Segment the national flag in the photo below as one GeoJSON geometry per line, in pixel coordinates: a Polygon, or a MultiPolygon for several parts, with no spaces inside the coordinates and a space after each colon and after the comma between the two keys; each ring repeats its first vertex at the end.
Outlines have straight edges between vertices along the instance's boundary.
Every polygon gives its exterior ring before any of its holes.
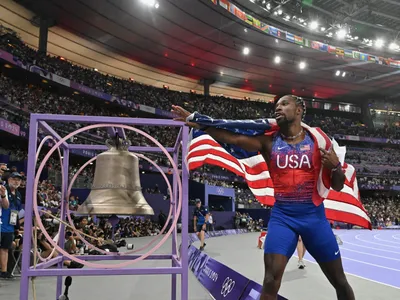
{"type": "Polygon", "coordinates": [[[235,15],[242,20],[245,21],[247,20],[246,15],[244,12],[236,7],[235,8],[235,15]]]}
{"type": "Polygon", "coordinates": [[[373,62],[377,62],[377,58],[375,56],[369,55],[368,56],[368,61],[373,62]]]}
{"type": "Polygon", "coordinates": [[[280,30],[274,27],[270,26],[270,28],[269,26],[270,34],[276,37],[280,37],[281,33],[280,30]]]}
{"type": "Polygon", "coordinates": [[[360,60],[364,61],[368,61],[368,54],[360,53],[360,60]]]}
{"type": "Polygon", "coordinates": [[[232,12],[230,13],[235,15],[236,6],[234,5],[235,4],[229,3],[229,11],[232,12]]]}
{"type": "Polygon", "coordinates": [[[323,43],[319,43],[319,50],[325,52],[329,51],[328,50],[328,45],[323,43]]]}
{"type": "Polygon", "coordinates": [[[260,29],[261,25],[261,23],[258,19],[254,18],[253,19],[253,26],[259,29],[260,29]]]}
{"type": "Polygon", "coordinates": [[[353,58],[353,52],[354,51],[345,49],[344,52],[344,56],[348,58],[353,58]]]}
{"type": "Polygon", "coordinates": [[[336,47],[334,46],[328,45],[328,53],[332,53],[336,54],[336,47]]]}
{"type": "Polygon", "coordinates": [[[320,47],[319,42],[315,41],[312,41],[311,44],[311,48],[316,49],[314,50],[319,50],[320,47]]]}
{"type": "Polygon", "coordinates": [[[304,145],[300,147],[300,151],[310,151],[311,149],[310,150],[310,145],[304,145]]]}
{"type": "Polygon", "coordinates": [[[360,52],[356,51],[353,51],[353,58],[356,59],[360,59],[360,52]]]}
{"type": "Polygon", "coordinates": [[[246,18],[245,22],[251,25],[253,25],[253,17],[251,15],[247,14],[246,13],[246,18]]]}
{"type": "Polygon", "coordinates": [[[344,56],[344,49],[342,48],[337,47],[336,50],[336,54],[342,56],[344,56]]]}
{"type": "Polygon", "coordinates": [[[264,23],[261,23],[261,27],[260,29],[268,34],[270,33],[270,26],[264,23]]]}
{"type": "Polygon", "coordinates": [[[296,35],[294,36],[295,42],[296,44],[303,45],[304,43],[303,37],[297,36],[296,35]]]}
{"type": "Polygon", "coordinates": [[[290,42],[294,43],[295,41],[294,35],[288,32],[286,34],[286,40],[290,42]]]}
{"type": "MultiPolygon", "coordinates": [[[[260,153],[247,151],[235,145],[219,143],[206,133],[193,128],[186,160],[189,171],[207,164],[220,166],[244,178],[253,194],[261,204],[271,206],[275,203],[273,183],[266,162],[260,153]]],[[[346,178],[344,188],[339,192],[330,189],[330,172],[322,168],[321,159],[316,159],[316,168],[321,170],[317,179],[316,198],[323,200],[328,220],[348,223],[371,229],[371,222],[359,198],[359,192],[354,167],[344,162],[343,169],[346,178]]],[[[239,134],[249,136],[256,136],[274,133],[279,129],[274,119],[243,120],[217,120],[194,112],[187,120],[201,125],[224,129],[239,134]]],[[[320,147],[328,150],[333,144],[326,134],[318,128],[314,128],[302,123],[303,128],[309,132],[315,140],[315,155],[320,156],[318,149],[320,147]]]]}
{"type": "Polygon", "coordinates": [[[220,6],[227,10],[229,9],[229,1],[227,0],[220,0],[219,2],[220,6]]]}
{"type": "Polygon", "coordinates": [[[389,64],[391,67],[400,68],[400,61],[391,59],[389,60],[389,64]]]}

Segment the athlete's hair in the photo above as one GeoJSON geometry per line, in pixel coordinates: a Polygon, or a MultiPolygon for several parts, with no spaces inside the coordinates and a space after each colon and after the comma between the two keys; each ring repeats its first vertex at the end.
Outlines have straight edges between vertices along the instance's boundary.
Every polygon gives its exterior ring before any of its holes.
{"type": "Polygon", "coordinates": [[[306,105],[304,100],[303,99],[303,98],[291,95],[295,99],[296,105],[301,105],[301,106],[303,110],[303,111],[302,115],[301,120],[304,120],[306,113],[306,105]]]}
{"type": "Polygon", "coordinates": [[[293,95],[285,95],[281,97],[276,97],[275,106],[279,99],[280,99],[284,97],[288,97],[292,98],[295,102],[296,105],[301,106],[303,110],[303,114],[302,115],[301,120],[303,120],[306,114],[306,105],[304,100],[303,99],[303,98],[293,95]]]}

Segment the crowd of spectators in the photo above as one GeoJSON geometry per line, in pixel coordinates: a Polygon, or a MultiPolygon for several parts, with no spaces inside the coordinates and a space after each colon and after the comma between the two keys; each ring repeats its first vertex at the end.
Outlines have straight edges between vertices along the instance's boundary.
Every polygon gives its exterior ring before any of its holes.
{"type": "Polygon", "coordinates": [[[261,231],[263,229],[264,225],[264,220],[262,219],[255,220],[248,214],[250,213],[244,213],[236,212],[234,218],[235,229],[246,229],[251,232],[257,231],[261,231]]]}
{"type": "MultiPolygon", "coordinates": [[[[108,94],[137,103],[166,110],[170,110],[171,103],[183,106],[190,110],[195,110],[211,115],[216,118],[234,118],[238,119],[264,117],[272,117],[273,109],[273,104],[264,102],[248,101],[244,104],[243,100],[237,100],[215,96],[206,98],[202,95],[185,93],[144,85],[129,79],[118,78],[90,69],[75,65],[67,60],[42,54],[24,44],[15,33],[1,27],[0,32],[0,48],[14,55],[26,63],[32,63],[60,76],[70,79],[84,85],[108,94]]],[[[2,74],[0,78],[0,97],[10,105],[0,111],[1,117],[15,123],[20,124],[22,128],[28,128],[29,113],[47,113],[110,116],[126,116],[124,109],[112,108],[101,101],[95,105],[87,101],[80,95],[67,96],[57,93],[52,90],[6,77],[2,74]]],[[[392,167],[400,167],[399,151],[395,149],[364,150],[360,149],[354,150],[349,149],[347,155],[350,163],[358,164],[358,171],[371,172],[371,165],[390,166],[390,169],[385,169],[379,174],[388,175],[392,177],[373,177],[363,176],[359,178],[359,185],[368,189],[378,189],[384,185],[400,185],[399,170],[392,167]]],[[[373,137],[400,138],[400,130],[389,127],[379,128],[370,128],[358,121],[341,117],[330,117],[314,114],[309,114],[305,121],[312,126],[318,126],[329,134],[344,134],[373,137]]],[[[59,206],[59,193],[50,182],[43,182],[40,188],[41,195],[37,199],[43,207],[54,208],[59,206]]],[[[221,180],[209,175],[217,173],[210,167],[205,167],[202,172],[193,172],[192,179],[204,183],[229,187],[235,186],[235,182],[231,180],[221,180]]],[[[172,146],[176,139],[177,131],[171,127],[164,131],[149,127],[138,127],[157,139],[164,145],[172,146]]],[[[97,143],[106,139],[108,135],[104,129],[89,131],[90,135],[80,134],[74,142],[85,143],[97,143]],[[100,140],[96,136],[100,136],[100,140]]],[[[236,197],[239,204],[248,204],[257,203],[254,197],[247,188],[236,188],[236,197]]],[[[128,137],[134,145],[150,145],[144,137],[129,132],[128,137]]],[[[11,154],[13,159],[20,160],[26,157],[26,152],[20,149],[13,149],[11,154]]],[[[47,167],[57,170],[61,167],[56,158],[52,158],[47,162],[47,167]]],[[[69,131],[83,126],[80,124],[67,124],[59,130],[69,131]]],[[[94,170],[89,166],[82,175],[92,179],[94,170]]],[[[71,165],[70,170],[70,177],[78,170],[79,165],[71,165]]],[[[168,166],[169,162],[164,158],[157,158],[160,164],[168,166]]],[[[73,198],[71,209],[76,209],[77,200],[73,198]]],[[[40,159],[45,155],[41,154],[40,159]]]]}
{"type": "MultiPolygon", "coordinates": [[[[272,103],[249,101],[244,106],[242,100],[237,100],[215,96],[206,98],[202,95],[191,94],[173,91],[163,88],[158,88],[141,84],[129,79],[123,79],[104,74],[92,69],[85,68],[74,64],[65,59],[39,53],[22,42],[16,34],[4,29],[0,39],[0,48],[14,55],[26,63],[32,63],[60,76],[64,77],[105,93],[140,104],[151,106],[169,111],[172,103],[183,106],[212,115],[216,118],[234,118],[238,119],[264,117],[272,117],[273,107],[272,103]]],[[[360,122],[338,117],[330,118],[318,115],[308,117],[310,125],[320,125],[327,133],[341,133],[379,137],[400,138],[400,131],[388,127],[381,129],[369,128],[360,122]]],[[[87,114],[95,113],[99,115],[104,115],[97,111],[91,111],[95,108],[82,109],[84,106],[68,108],[63,106],[59,113],[74,112],[79,114],[83,111],[87,114]]],[[[71,103],[69,99],[62,98],[58,103],[71,103]]],[[[42,105],[47,108],[45,100],[42,105]]],[[[110,114],[106,109],[103,113],[110,114]]]]}
{"type": "Polygon", "coordinates": [[[400,195],[393,196],[389,196],[382,193],[377,192],[372,196],[363,198],[364,206],[368,212],[373,226],[385,226],[400,225],[400,195]]]}
{"type": "Polygon", "coordinates": [[[359,147],[355,148],[347,148],[346,158],[349,162],[353,164],[362,164],[369,165],[373,164],[380,165],[389,165],[392,167],[400,167],[400,154],[398,149],[388,148],[381,148],[377,149],[371,148],[362,148],[359,147]]]}
{"type": "Polygon", "coordinates": [[[390,177],[367,177],[362,176],[357,179],[358,180],[358,184],[360,189],[377,190],[384,190],[388,189],[388,187],[396,186],[400,186],[400,177],[396,178],[390,177]]]}
{"type": "Polygon", "coordinates": [[[360,121],[356,121],[349,119],[341,117],[336,117],[326,116],[315,114],[308,114],[305,119],[308,125],[312,126],[319,127],[324,131],[332,135],[337,134],[342,134],[358,136],[369,137],[383,138],[400,139],[400,127],[393,127],[385,126],[382,128],[369,127],[364,124],[360,121]]]}
{"type": "Polygon", "coordinates": [[[161,229],[160,224],[155,223],[148,219],[140,218],[124,218],[126,219],[121,219],[117,226],[116,231],[116,235],[125,238],[133,237],[152,236],[159,234],[161,229]]]}
{"type": "Polygon", "coordinates": [[[17,35],[4,30],[4,35],[0,36],[0,48],[12,54],[27,63],[32,63],[43,68],[48,71],[77,82],[84,85],[108,94],[122,99],[131,100],[137,103],[159,108],[170,111],[171,102],[182,106],[189,102],[194,104],[198,110],[207,113],[211,113],[216,117],[226,117],[226,115],[232,116],[236,118],[252,118],[257,115],[264,116],[271,112],[272,105],[258,102],[248,103],[244,106],[242,101],[237,101],[237,105],[230,105],[225,97],[213,97],[212,101],[208,102],[204,102],[204,97],[200,95],[194,95],[147,86],[128,79],[121,79],[73,64],[69,61],[48,55],[41,54],[29,47],[20,40],[17,35]]]}
{"type": "MultiPolygon", "coordinates": [[[[26,84],[17,80],[7,77],[2,74],[0,77],[0,95],[6,103],[11,105],[7,109],[3,108],[0,116],[9,121],[18,124],[23,128],[28,128],[29,117],[29,113],[69,114],[74,115],[119,116],[125,116],[122,109],[118,112],[113,111],[103,103],[96,105],[92,105],[88,102],[83,101],[79,96],[74,97],[69,97],[45,90],[40,87],[30,84],[26,84]]],[[[160,129],[155,127],[143,126],[136,126],[136,128],[143,130],[155,138],[164,145],[169,146],[173,146],[176,140],[177,132],[177,128],[164,128],[170,134],[160,134],[160,129]]],[[[106,129],[95,129],[87,132],[90,134],[81,134],[76,138],[71,139],[75,142],[87,144],[97,143],[105,140],[107,136],[106,129]]],[[[130,131],[126,133],[133,146],[134,145],[148,146],[153,145],[145,137],[130,131]]],[[[70,132],[79,128],[83,126],[78,123],[51,124],[63,132],[70,132]]]]}

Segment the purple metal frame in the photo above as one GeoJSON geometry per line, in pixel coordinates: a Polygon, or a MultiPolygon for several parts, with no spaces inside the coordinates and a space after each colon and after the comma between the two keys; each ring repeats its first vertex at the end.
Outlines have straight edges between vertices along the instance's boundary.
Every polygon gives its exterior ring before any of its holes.
{"type": "MultiPolygon", "coordinates": [[[[63,268],[64,257],[60,256],[45,262],[37,264],[35,269],[30,266],[30,252],[32,248],[32,225],[34,214],[32,200],[34,185],[38,130],[40,126],[58,141],[62,138],[46,123],[47,121],[88,123],[97,124],[102,123],[111,124],[169,126],[181,128],[174,148],[166,148],[168,152],[173,153],[173,161],[178,164],[179,154],[179,147],[182,141],[182,161],[184,158],[187,150],[189,130],[182,122],[160,119],[127,118],[109,117],[40,114],[31,114],[30,119],[28,162],[26,189],[25,217],[24,226],[24,238],[22,260],[22,272],[20,290],[20,300],[28,300],[29,288],[29,278],[40,276],[57,276],[56,300],[62,293],[62,276],[140,275],[163,274],[171,274],[171,299],[176,300],[177,273],[181,275],[181,300],[188,300],[188,251],[188,226],[188,171],[183,160],[182,164],[182,203],[181,218],[182,226],[180,259],[177,250],[177,233],[176,228],[172,232],[172,251],[170,255],[151,255],[145,259],[153,260],[170,259],[172,267],[103,269],[90,268],[76,269],[67,269],[63,268]],[[57,268],[48,268],[57,264],[57,268]]],[[[66,142],[61,145],[63,152],[63,161],[65,182],[62,188],[62,201],[67,201],[68,174],[69,156],[69,149],[108,150],[104,145],[70,145],[66,142]]],[[[102,260],[123,260],[136,259],[142,255],[112,256],[88,256],[77,256],[85,261],[102,260]]],[[[173,181],[173,194],[171,198],[174,219],[176,216],[178,197],[177,183],[180,175],[174,174],[173,181]]],[[[130,147],[129,151],[161,152],[161,149],[154,147],[130,147]]],[[[61,224],[61,231],[58,245],[64,248],[64,235],[65,225],[61,224]]],[[[122,128],[117,128],[120,137],[126,136],[122,128]]],[[[61,213],[61,219],[65,221],[66,217],[66,208],[61,213]]],[[[113,127],[112,132],[116,132],[113,127]]]]}

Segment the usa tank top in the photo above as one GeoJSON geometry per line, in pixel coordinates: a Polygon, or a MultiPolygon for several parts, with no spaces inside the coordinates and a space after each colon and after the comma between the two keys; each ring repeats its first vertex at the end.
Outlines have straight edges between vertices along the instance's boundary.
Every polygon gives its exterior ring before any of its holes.
{"type": "Polygon", "coordinates": [[[316,178],[313,163],[313,159],[314,141],[307,131],[304,140],[300,143],[291,145],[284,141],[279,133],[274,134],[269,166],[270,175],[273,182],[276,202],[279,204],[312,203],[312,196],[316,178]]]}

